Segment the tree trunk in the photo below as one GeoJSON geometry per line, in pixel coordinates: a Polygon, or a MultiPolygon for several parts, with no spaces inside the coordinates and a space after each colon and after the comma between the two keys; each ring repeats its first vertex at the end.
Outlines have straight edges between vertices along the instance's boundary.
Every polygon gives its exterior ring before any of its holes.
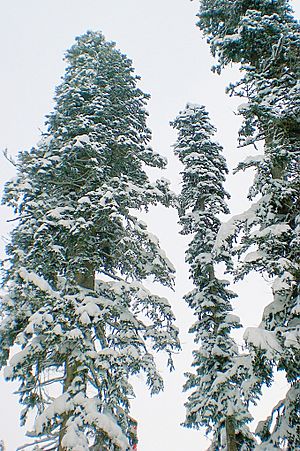
{"type": "MultiPolygon", "coordinates": [[[[76,366],[76,364],[72,366],[67,359],[65,363],[65,373],[66,377],[64,382],[63,391],[64,394],[67,391],[71,384],[74,378],[78,364],[76,366]]],[[[62,446],[62,441],[65,434],[66,424],[68,420],[69,416],[69,414],[67,413],[63,415],[63,420],[60,428],[59,437],[59,442],[58,451],[64,451],[67,449],[62,446]]]]}
{"type": "Polygon", "coordinates": [[[100,433],[99,432],[95,438],[94,443],[89,449],[89,451],[115,451],[116,448],[112,445],[105,444],[105,438],[104,434],[100,433]]]}
{"type": "MultiPolygon", "coordinates": [[[[84,273],[77,273],[76,280],[79,286],[83,288],[90,289],[94,289],[95,283],[95,272],[91,265],[87,263],[84,273]]],[[[68,357],[65,363],[65,379],[63,389],[63,394],[68,390],[72,383],[76,374],[78,366],[79,366],[79,362],[74,364],[70,364],[68,357]]],[[[65,434],[66,424],[70,415],[70,414],[66,413],[63,417],[62,423],[60,427],[59,438],[58,451],[67,451],[62,445],[62,441],[65,434]]],[[[101,449],[101,447],[98,448],[101,449]]]]}
{"type": "Polygon", "coordinates": [[[76,280],[79,286],[83,288],[89,289],[93,290],[95,286],[95,272],[91,264],[90,263],[86,263],[85,265],[84,272],[77,273],[76,276],[76,280]]]}
{"type": "Polygon", "coordinates": [[[234,422],[234,417],[232,416],[228,416],[226,419],[226,437],[227,451],[237,451],[237,447],[236,440],[234,422]]]}

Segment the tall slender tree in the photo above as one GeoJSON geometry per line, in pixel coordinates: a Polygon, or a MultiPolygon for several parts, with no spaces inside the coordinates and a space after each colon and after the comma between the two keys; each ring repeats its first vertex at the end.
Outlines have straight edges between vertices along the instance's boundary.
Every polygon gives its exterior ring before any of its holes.
{"type": "Polygon", "coordinates": [[[151,293],[141,283],[147,278],[172,288],[174,270],[154,235],[148,232],[146,224],[138,219],[136,211],[158,203],[169,206],[173,199],[165,179],[150,183],[145,170],[148,165],[163,169],[166,161],[149,147],[150,132],[146,125],[145,104],[148,98],[137,86],[137,76],[133,75],[132,63],[98,32],[86,32],[66,54],[67,68],[62,84],[56,90],[54,112],[47,117],[48,128],[37,147],[19,154],[17,177],[6,185],[4,202],[14,207],[20,221],[12,233],[8,251],[4,284],[7,294],[2,300],[1,347],[1,364],[6,366],[12,346],[17,345],[20,349],[10,359],[5,371],[6,379],[20,381],[20,400],[24,407],[22,418],[23,423],[32,408],[36,414],[31,436],[42,450],[129,450],[132,426],[129,414],[130,398],[135,395],[129,379],[131,375],[144,372],[152,394],[163,389],[163,381],[156,368],[152,351],[166,351],[169,356],[168,364],[172,369],[172,351],[179,347],[173,313],[167,300],[151,293]]]}
{"type": "Polygon", "coordinates": [[[184,297],[197,319],[190,329],[195,335],[195,342],[200,344],[200,348],[193,352],[194,358],[193,365],[196,373],[186,373],[187,379],[184,389],[192,391],[186,404],[187,409],[185,426],[198,428],[204,425],[208,432],[213,431],[212,450],[226,449],[230,451],[253,449],[253,439],[246,424],[252,419],[248,409],[249,396],[253,398],[255,391],[254,385],[250,388],[248,379],[250,375],[249,356],[239,354],[238,348],[230,334],[232,330],[240,327],[239,318],[232,314],[231,299],[237,296],[228,287],[229,281],[219,279],[216,273],[217,263],[224,263],[231,268],[231,257],[226,251],[216,256],[213,251],[216,237],[220,226],[219,215],[230,213],[225,200],[228,196],[223,185],[228,171],[221,146],[212,140],[215,131],[203,106],[188,104],[171,125],[178,130],[178,138],[175,147],[175,151],[184,167],[182,173],[183,184],[179,199],[179,216],[183,234],[193,236],[186,253],[186,260],[190,266],[190,272],[195,288],[184,297]]]}
{"type": "Polygon", "coordinates": [[[228,88],[230,93],[246,99],[239,111],[245,118],[240,133],[241,145],[256,144],[261,141],[264,147],[263,155],[253,157],[240,164],[239,170],[254,166],[256,173],[249,195],[250,200],[257,200],[248,211],[233,218],[227,226],[222,228],[219,242],[221,248],[234,241],[240,235],[241,242],[234,252],[243,258],[236,274],[240,278],[254,270],[273,278],[273,302],[266,307],[260,327],[246,331],[246,339],[256,352],[256,357],[268,356],[270,369],[275,364],[277,368],[284,371],[291,386],[286,398],[279,403],[264,424],[260,424],[258,432],[263,442],[261,446],[284,446],[290,450],[298,449],[300,445],[300,386],[299,382],[300,368],[299,303],[300,269],[299,262],[300,248],[299,244],[300,166],[299,150],[300,140],[299,110],[300,42],[300,25],[293,17],[291,9],[287,0],[201,0],[198,25],[207,36],[213,53],[218,59],[217,72],[231,62],[241,63],[242,79],[228,88]]]}

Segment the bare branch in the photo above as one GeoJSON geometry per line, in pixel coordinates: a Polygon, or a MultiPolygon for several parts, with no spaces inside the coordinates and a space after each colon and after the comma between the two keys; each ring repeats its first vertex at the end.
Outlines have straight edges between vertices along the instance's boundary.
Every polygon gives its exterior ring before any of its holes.
{"type": "Polygon", "coordinates": [[[3,153],[4,156],[6,160],[10,162],[14,167],[17,167],[17,165],[15,161],[12,156],[8,155],[8,150],[9,149],[5,148],[2,153],[3,153]]]}

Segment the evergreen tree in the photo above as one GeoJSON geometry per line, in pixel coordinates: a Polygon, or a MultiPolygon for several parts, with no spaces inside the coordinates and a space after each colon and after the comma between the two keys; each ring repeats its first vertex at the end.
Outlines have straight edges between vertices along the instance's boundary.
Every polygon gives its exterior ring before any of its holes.
{"type": "Polygon", "coordinates": [[[300,373],[299,298],[299,257],[300,253],[299,238],[299,196],[300,190],[299,151],[300,137],[299,114],[300,26],[293,16],[287,0],[201,0],[198,25],[208,37],[212,52],[218,59],[218,65],[213,69],[220,71],[224,66],[233,62],[241,63],[242,79],[229,87],[229,92],[246,99],[239,111],[245,117],[240,133],[241,145],[255,144],[261,141],[264,145],[264,154],[248,159],[239,165],[239,169],[255,168],[256,174],[248,196],[250,200],[257,200],[248,211],[233,218],[221,231],[219,238],[219,247],[224,249],[239,236],[241,241],[234,251],[242,260],[237,272],[237,277],[242,277],[254,270],[273,278],[273,302],[266,307],[260,327],[246,331],[246,337],[250,345],[256,352],[256,358],[268,358],[270,371],[274,364],[285,373],[291,386],[286,398],[275,407],[273,413],[257,431],[264,442],[260,446],[283,446],[290,450],[298,449],[300,445],[300,390],[299,377],[300,373]]]}
{"type": "Polygon", "coordinates": [[[193,236],[186,253],[186,259],[190,267],[190,272],[195,288],[185,296],[185,300],[193,311],[197,319],[190,329],[195,335],[195,342],[200,344],[200,348],[193,352],[194,358],[193,365],[197,374],[188,373],[184,389],[192,391],[186,404],[187,409],[185,426],[198,428],[205,425],[207,432],[214,431],[212,450],[226,449],[230,451],[252,449],[253,439],[246,425],[251,418],[247,408],[249,399],[255,392],[254,384],[251,388],[248,381],[251,371],[249,356],[239,354],[237,346],[230,335],[233,329],[240,327],[239,318],[232,314],[231,299],[237,296],[228,287],[229,282],[218,278],[215,271],[217,263],[225,263],[227,267],[231,266],[230,254],[225,252],[216,256],[213,251],[215,241],[220,225],[219,215],[229,213],[226,201],[228,196],[223,186],[227,169],[221,146],[212,140],[215,131],[203,106],[188,104],[185,110],[179,114],[172,125],[178,132],[178,139],[175,145],[175,151],[184,167],[182,173],[183,183],[179,201],[179,216],[183,234],[193,236]]]}
{"type": "Polygon", "coordinates": [[[77,39],[76,44],[66,53],[67,67],[63,81],[56,91],[54,112],[47,117],[48,128],[37,147],[19,154],[17,177],[6,185],[4,203],[14,207],[20,221],[10,237],[4,285],[8,293],[2,301],[1,346],[1,364],[6,366],[12,346],[19,345],[19,351],[11,357],[5,371],[6,379],[20,381],[20,402],[25,406],[21,416],[23,424],[30,409],[36,413],[33,429],[29,434],[42,450],[126,450],[130,448],[132,420],[129,416],[130,399],[134,394],[130,381],[131,376],[144,371],[151,393],[158,393],[163,387],[163,381],[156,368],[152,351],[166,351],[169,356],[168,363],[172,370],[172,351],[179,348],[178,335],[170,305],[166,299],[153,294],[143,286],[143,280],[149,278],[168,287],[173,284],[173,268],[160,247],[157,238],[148,232],[146,224],[138,219],[136,212],[158,203],[169,206],[173,198],[164,179],[150,183],[145,170],[147,166],[163,168],[166,161],[149,147],[150,133],[146,125],[145,103],[148,98],[136,85],[138,77],[133,74],[132,63],[98,32],[89,32],[77,39]]]}

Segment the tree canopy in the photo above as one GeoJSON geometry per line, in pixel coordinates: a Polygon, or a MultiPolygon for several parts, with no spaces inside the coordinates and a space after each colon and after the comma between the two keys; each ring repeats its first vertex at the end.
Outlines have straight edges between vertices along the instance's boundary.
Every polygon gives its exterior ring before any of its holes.
{"type": "Polygon", "coordinates": [[[6,185],[4,202],[14,208],[19,220],[7,249],[8,255],[5,283],[7,293],[2,302],[1,347],[1,363],[6,366],[12,345],[18,344],[20,350],[10,358],[5,374],[7,379],[20,381],[20,401],[25,407],[22,416],[23,422],[31,408],[37,413],[31,434],[45,451],[53,446],[60,450],[88,450],[91,445],[126,450],[130,445],[131,419],[129,415],[130,399],[134,395],[129,376],[143,371],[152,394],[163,389],[163,381],[155,366],[153,351],[166,351],[169,357],[168,364],[172,370],[172,352],[179,347],[177,330],[169,303],[166,299],[153,294],[142,285],[147,278],[172,288],[174,268],[159,245],[158,239],[148,231],[145,223],[138,219],[137,211],[159,203],[169,207],[174,198],[164,178],[151,183],[145,170],[147,166],[163,168],[167,162],[149,147],[150,132],[146,125],[147,112],[144,107],[148,98],[139,88],[130,61],[99,33],[89,32],[79,38],[66,55],[67,67],[63,81],[56,91],[54,111],[47,118],[48,129],[36,147],[19,154],[17,177],[6,185]]]}
{"type": "Polygon", "coordinates": [[[250,348],[256,351],[256,358],[264,359],[270,374],[274,365],[280,370],[284,370],[291,387],[285,399],[279,403],[265,423],[261,423],[257,431],[263,441],[262,448],[267,444],[274,446],[287,446],[289,450],[299,447],[299,411],[300,407],[299,376],[299,250],[299,195],[300,191],[299,150],[300,131],[299,124],[300,28],[291,11],[288,1],[258,0],[228,1],[220,0],[202,0],[200,6],[198,25],[207,37],[213,54],[219,60],[215,70],[220,71],[229,63],[239,63],[242,79],[228,87],[228,92],[245,100],[238,110],[244,119],[240,134],[240,146],[253,144],[256,149],[263,146],[263,153],[247,159],[238,166],[239,171],[253,167],[256,172],[253,184],[249,192],[249,199],[254,202],[249,210],[232,218],[226,225],[222,226],[217,240],[219,249],[233,247],[233,253],[241,259],[236,272],[237,278],[242,278],[253,270],[270,277],[273,282],[272,288],[274,300],[265,309],[260,327],[247,330],[245,336],[250,348]],[[238,238],[238,246],[233,245],[238,238]]]}

